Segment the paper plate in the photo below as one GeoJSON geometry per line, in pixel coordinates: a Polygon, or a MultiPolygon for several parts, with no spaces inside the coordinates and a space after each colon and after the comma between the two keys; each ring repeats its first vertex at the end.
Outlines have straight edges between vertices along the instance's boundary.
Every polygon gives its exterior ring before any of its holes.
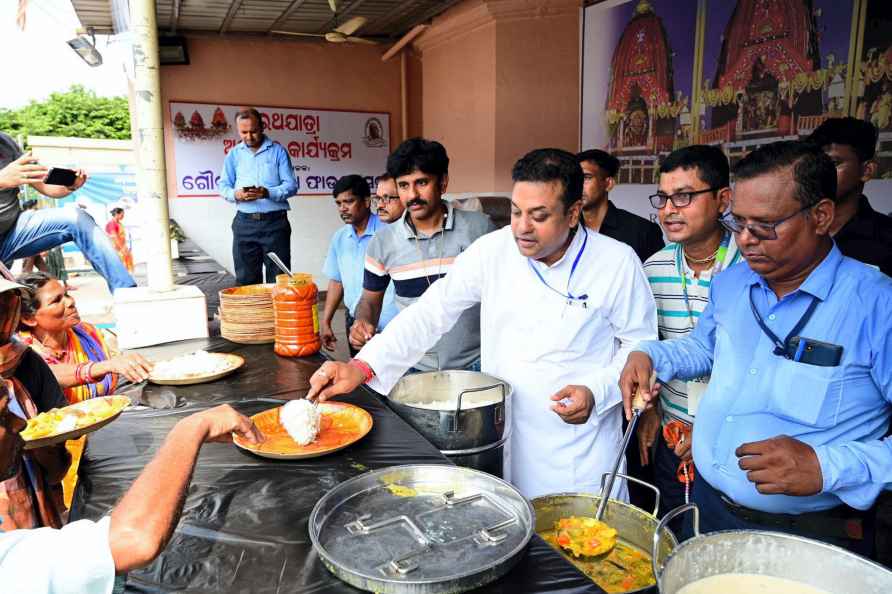
{"type": "Polygon", "coordinates": [[[235,371],[244,365],[245,361],[241,356],[229,353],[208,353],[216,357],[225,358],[228,364],[227,369],[211,374],[187,374],[175,377],[161,377],[150,375],[148,379],[149,382],[160,385],[189,385],[210,382],[226,376],[235,371]]]}
{"type": "Polygon", "coordinates": [[[251,417],[258,428],[267,439],[259,445],[252,444],[236,436],[233,441],[237,446],[263,457],[277,459],[296,459],[311,458],[326,455],[343,449],[363,438],[371,430],[373,423],[371,415],[360,407],[347,403],[330,401],[318,404],[322,416],[320,431],[315,441],[305,446],[298,445],[289,435],[278,419],[281,406],[261,412],[251,417]]]}
{"type": "MultiPolygon", "coordinates": [[[[21,435],[25,443],[24,449],[28,450],[53,445],[67,441],[95,431],[114,421],[131,402],[127,396],[108,396],[95,398],[70,405],[56,410],[63,415],[72,414],[94,412],[98,417],[96,421],[75,429],[59,433],[55,432],[30,439],[26,437],[26,432],[21,435]]],[[[51,413],[43,413],[29,420],[29,428],[38,418],[44,419],[51,413]]]]}

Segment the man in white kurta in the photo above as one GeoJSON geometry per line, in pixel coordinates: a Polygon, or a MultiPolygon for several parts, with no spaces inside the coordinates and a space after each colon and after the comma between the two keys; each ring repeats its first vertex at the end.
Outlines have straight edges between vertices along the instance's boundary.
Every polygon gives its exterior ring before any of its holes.
{"type": "MultiPolygon", "coordinates": [[[[522,253],[545,241],[524,229],[526,216],[543,217],[550,198],[560,210],[561,191],[539,198],[540,207],[518,193],[519,181],[512,196],[512,225],[482,237],[456,258],[448,275],[437,281],[416,303],[399,314],[384,331],[370,341],[350,364],[326,363],[312,380],[311,396],[325,397],[351,389],[366,379],[369,386],[384,395],[438,338],[450,329],[463,310],[479,303],[481,308],[481,371],[505,379],[515,390],[510,404],[511,434],[505,456],[506,477],[527,497],[566,491],[598,492],[602,474],[609,471],[620,446],[621,396],[617,381],[627,355],[638,342],[656,337],[656,309],[649,286],[635,252],[628,246],[578,225],[579,201],[565,207],[562,252],[548,264],[522,253]],[[346,376],[367,367],[367,377],[345,383],[346,376]],[[581,416],[566,414],[584,400],[589,404],[581,416]],[[320,389],[332,382],[328,391],[320,389]]],[[[556,187],[547,180],[527,182],[522,190],[556,187]]],[[[614,493],[626,499],[625,487],[614,493]]]]}

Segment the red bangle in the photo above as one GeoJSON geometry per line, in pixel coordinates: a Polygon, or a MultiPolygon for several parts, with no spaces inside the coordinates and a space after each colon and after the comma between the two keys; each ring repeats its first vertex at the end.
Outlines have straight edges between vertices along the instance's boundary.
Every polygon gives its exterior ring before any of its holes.
{"type": "Polygon", "coordinates": [[[86,364],[85,363],[81,363],[76,365],[75,372],[75,378],[78,383],[82,385],[85,382],[83,378],[83,374],[84,368],[86,364]]]}
{"type": "Polygon", "coordinates": [[[375,374],[371,367],[365,362],[359,359],[353,358],[347,363],[362,371],[365,377],[365,382],[369,382],[375,375],[375,374]]]}

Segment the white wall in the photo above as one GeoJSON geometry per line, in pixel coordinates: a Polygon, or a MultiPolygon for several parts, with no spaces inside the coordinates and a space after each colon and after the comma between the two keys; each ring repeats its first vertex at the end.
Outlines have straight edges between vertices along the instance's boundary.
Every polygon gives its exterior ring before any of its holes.
{"type": "MultiPolygon", "coordinates": [[[[324,289],[328,280],[321,273],[331,234],[343,224],[338,215],[333,199],[329,197],[301,197],[290,199],[289,221],[292,227],[291,246],[291,271],[311,273],[320,289],[324,289]]],[[[178,198],[169,200],[171,217],[175,219],[189,238],[196,242],[206,253],[234,274],[231,224],[236,208],[221,198],[178,198]]]]}

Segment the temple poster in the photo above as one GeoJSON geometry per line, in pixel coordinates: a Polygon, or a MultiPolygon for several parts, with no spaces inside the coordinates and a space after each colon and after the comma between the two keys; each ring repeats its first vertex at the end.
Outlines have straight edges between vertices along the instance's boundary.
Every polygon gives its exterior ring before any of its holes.
{"type": "Polygon", "coordinates": [[[586,7],[584,25],[581,135],[583,148],[601,147],[617,155],[623,161],[619,183],[655,183],[660,159],[674,149],[691,144],[721,144],[733,164],[753,148],[781,139],[804,138],[826,118],[850,115],[873,122],[881,132],[877,155],[879,178],[892,178],[892,2],[877,0],[613,0],[586,7]]]}
{"type": "MultiPolygon", "coordinates": [[[[389,114],[259,106],[266,135],[283,146],[290,155],[298,188],[297,196],[329,195],[339,177],[349,174],[363,175],[374,189],[374,179],[383,172],[389,152],[389,114]]],[[[220,176],[226,154],[240,142],[235,123],[238,106],[221,104],[169,102],[169,116],[173,139],[178,198],[218,196],[220,176]]]]}

